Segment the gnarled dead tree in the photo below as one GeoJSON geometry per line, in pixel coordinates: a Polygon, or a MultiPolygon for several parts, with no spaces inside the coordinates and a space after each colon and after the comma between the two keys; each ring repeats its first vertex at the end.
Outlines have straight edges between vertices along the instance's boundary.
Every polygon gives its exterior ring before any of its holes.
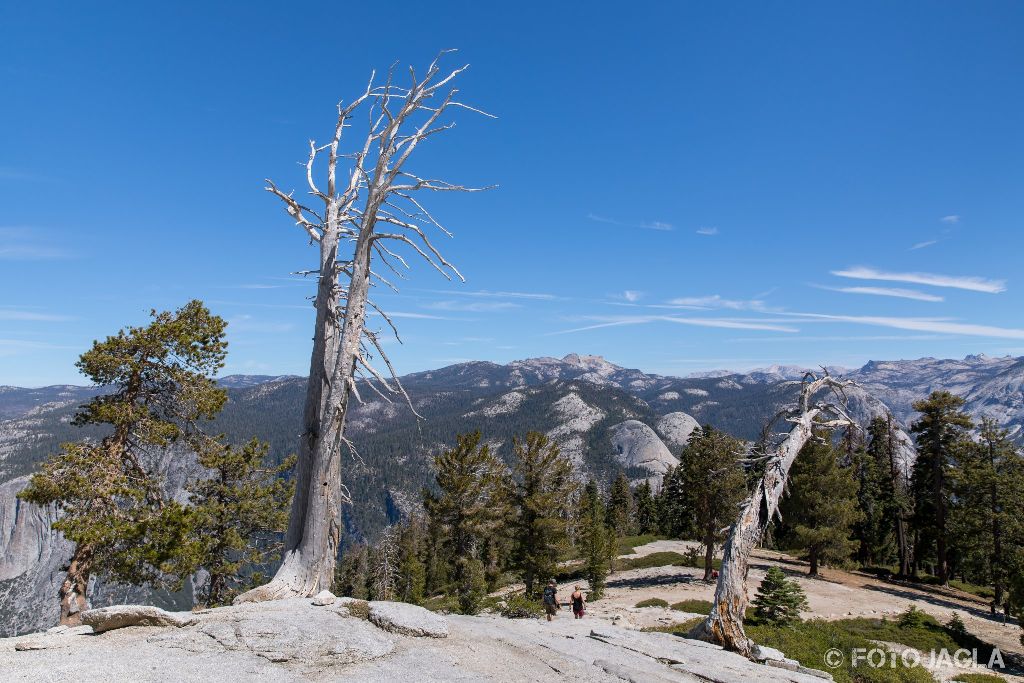
{"type": "Polygon", "coordinates": [[[826,371],[821,377],[809,372],[803,379],[798,406],[785,418],[793,426],[783,440],[762,457],[765,461],[765,473],[750,496],[741,506],[739,518],[732,526],[723,549],[723,557],[712,610],[707,619],[694,627],[689,636],[718,644],[749,657],[753,656],[754,643],[747,638],[743,626],[743,618],[749,602],[746,586],[749,557],[752,551],[760,542],[769,523],[778,512],[779,502],[786,489],[789,471],[802,447],[814,437],[814,428],[855,427],[855,423],[844,411],[845,398],[842,390],[853,383],[832,378],[826,371]],[[817,402],[814,398],[828,390],[834,400],[817,402]]]}
{"type": "Polygon", "coordinates": [[[288,214],[319,249],[319,267],[304,274],[317,274],[316,315],[308,385],[298,455],[295,492],[281,566],[271,582],[237,597],[236,603],[309,595],[331,587],[341,530],[340,511],[344,493],[341,472],[342,446],[352,447],[343,434],[350,396],[360,399],[360,388],[367,388],[385,400],[402,397],[416,413],[381,345],[380,332],[367,326],[368,307],[398,336],[391,319],[368,298],[373,286],[394,287],[382,273],[402,278],[409,266],[401,251],[419,256],[448,279],[463,277],[433,245],[429,232],[434,229],[451,236],[417,198],[424,192],[471,192],[486,188],[472,188],[414,174],[405,168],[410,157],[423,141],[454,126],[445,116],[455,107],[483,113],[456,100],[451,83],[467,66],[443,74],[438,63],[442,52],[420,79],[410,67],[407,86],[396,85],[393,66],[382,85],[375,84],[373,74],[364,92],[348,105],[339,104],[333,138],[323,146],[311,141],[305,172],[310,197],[321,208],[317,211],[269,181],[267,189],[282,201],[288,214]],[[365,117],[365,136],[345,152],[341,141],[358,113],[365,117]],[[326,184],[319,186],[315,180],[318,170],[326,174],[326,184]],[[384,366],[380,370],[370,362],[375,355],[384,366]]]}

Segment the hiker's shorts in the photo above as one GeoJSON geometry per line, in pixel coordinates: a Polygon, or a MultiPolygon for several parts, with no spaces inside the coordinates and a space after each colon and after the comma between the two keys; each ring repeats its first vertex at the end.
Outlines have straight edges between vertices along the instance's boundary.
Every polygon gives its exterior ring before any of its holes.
{"type": "Polygon", "coordinates": [[[545,607],[547,615],[553,615],[557,614],[558,609],[556,605],[548,603],[545,603],[545,607]]]}

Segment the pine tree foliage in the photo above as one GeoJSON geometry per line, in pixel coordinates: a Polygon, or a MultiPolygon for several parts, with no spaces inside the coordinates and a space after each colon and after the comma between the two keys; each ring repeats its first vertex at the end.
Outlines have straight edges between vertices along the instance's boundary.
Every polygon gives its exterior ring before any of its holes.
{"type": "Polygon", "coordinates": [[[839,456],[829,439],[827,433],[822,432],[806,444],[800,452],[790,472],[790,494],[780,507],[784,533],[794,545],[808,553],[810,575],[817,575],[820,563],[845,562],[857,548],[857,543],[851,538],[854,525],[862,518],[857,503],[857,485],[852,467],[841,467],[838,460],[839,456]]]}
{"type": "Polygon", "coordinates": [[[449,558],[449,579],[459,599],[461,611],[474,614],[486,590],[485,566],[481,560],[486,539],[501,533],[508,506],[508,470],[481,440],[480,432],[459,436],[455,447],[437,455],[434,460],[436,482],[439,494],[425,493],[425,506],[437,533],[443,557],[449,558]]]}
{"type": "Polygon", "coordinates": [[[911,432],[916,435],[918,455],[913,467],[912,486],[915,503],[914,522],[918,537],[915,553],[915,565],[934,550],[935,574],[942,583],[946,583],[950,575],[948,524],[951,490],[951,471],[955,468],[957,459],[968,446],[967,432],[973,427],[972,419],[962,410],[965,400],[946,391],[935,391],[927,399],[915,402],[912,407],[922,415],[911,427],[911,432]]]}
{"type": "Polygon", "coordinates": [[[682,452],[676,475],[678,479],[678,505],[686,519],[678,524],[703,543],[705,555],[705,581],[711,580],[713,569],[712,564],[715,545],[724,541],[726,530],[735,521],[738,504],[747,496],[747,490],[743,468],[738,460],[744,451],[742,442],[708,425],[694,431],[682,452]]]}
{"type": "Polygon", "coordinates": [[[48,459],[20,496],[38,505],[54,504],[63,512],[53,527],[76,545],[60,593],[62,623],[75,623],[76,615],[87,606],[86,592],[91,576],[102,573],[121,583],[182,585],[184,576],[167,576],[173,562],[183,551],[189,517],[183,505],[165,496],[157,454],[176,444],[201,450],[206,440],[196,425],[217,415],[226,400],[226,392],[216,387],[212,376],[222,367],[226,353],[225,320],[211,314],[200,301],[192,301],[174,312],[152,312],[153,321],[145,327],[131,327],[94,344],[78,361],[77,368],[95,384],[108,390],[84,405],[73,421],[75,426],[96,425],[108,432],[99,442],[83,441],[62,444],[61,451],[48,459]]]}
{"type": "Polygon", "coordinates": [[[754,606],[757,617],[771,623],[784,625],[799,620],[799,613],[808,609],[808,605],[805,594],[796,581],[787,579],[781,569],[773,566],[769,568],[759,587],[756,595],[752,602],[754,606]]]}
{"type": "Polygon", "coordinates": [[[607,526],[619,536],[625,536],[631,533],[631,524],[633,504],[632,495],[628,479],[624,472],[620,472],[612,483],[606,508],[607,526]]]}
{"type": "Polygon", "coordinates": [[[539,589],[555,572],[559,553],[567,543],[567,520],[571,512],[569,507],[575,482],[571,461],[541,432],[529,432],[524,441],[516,439],[514,443],[515,462],[513,473],[515,483],[511,498],[512,507],[511,530],[514,551],[511,563],[520,573],[526,586],[526,595],[532,596],[538,593],[539,589]]]}
{"type": "Polygon", "coordinates": [[[633,490],[634,510],[634,525],[638,535],[655,534],[658,530],[658,516],[657,505],[653,496],[649,481],[644,480],[633,490]]]}
{"type": "Polygon", "coordinates": [[[425,542],[425,529],[421,518],[417,516],[409,520],[407,524],[402,526],[399,536],[398,560],[399,564],[398,576],[396,589],[399,600],[415,604],[421,603],[425,596],[427,577],[426,564],[422,558],[425,542]]]}
{"type": "Polygon", "coordinates": [[[590,599],[595,600],[602,597],[610,567],[609,557],[612,552],[608,549],[614,547],[614,533],[605,526],[606,511],[596,481],[590,479],[580,499],[580,508],[579,512],[582,548],[581,553],[584,563],[584,576],[588,582],[590,590],[590,599]]]}
{"type": "Polygon", "coordinates": [[[188,528],[191,539],[187,553],[178,559],[177,575],[188,575],[200,567],[208,573],[210,579],[197,597],[198,604],[214,606],[227,604],[240,592],[263,582],[263,575],[252,569],[269,566],[276,559],[280,549],[279,539],[287,524],[289,508],[294,485],[283,477],[295,465],[293,456],[277,467],[266,467],[268,445],[255,439],[238,448],[210,439],[198,454],[199,463],[209,475],[185,486],[189,494],[188,528]]]}

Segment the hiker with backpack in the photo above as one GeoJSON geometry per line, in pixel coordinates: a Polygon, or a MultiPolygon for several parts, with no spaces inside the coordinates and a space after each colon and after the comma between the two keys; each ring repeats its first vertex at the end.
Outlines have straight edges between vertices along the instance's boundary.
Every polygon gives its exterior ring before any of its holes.
{"type": "Polygon", "coordinates": [[[543,591],[543,602],[545,609],[547,621],[552,621],[554,615],[556,615],[559,608],[557,597],[557,588],[555,580],[551,579],[543,591]]]}

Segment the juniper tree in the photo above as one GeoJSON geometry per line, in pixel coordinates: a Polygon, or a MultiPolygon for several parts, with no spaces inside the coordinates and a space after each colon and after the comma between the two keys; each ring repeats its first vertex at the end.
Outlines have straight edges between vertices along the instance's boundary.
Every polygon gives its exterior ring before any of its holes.
{"type": "Polygon", "coordinates": [[[227,604],[238,591],[264,582],[261,573],[254,570],[272,563],[280,549],[279,535],[285,531],[293,485],[283,477],[294,466],[295,457],[290,457],[276,467],[265,465],[269,445],[254,439],[239,448],[211,439],[198,452],[198,462],[207,471],[202,477],[186,486],[189,495],[188,528],[191,540],[188,555],[179,559],[182,568],[178,574],[189,574],[197,568],[204,568],[209,575],[208,583],[197,597],[198,603],[213,606],[227,604]]]}
{"type": "Polygon", "coordinates": [[[848,560],[858,545],[851,537],[854,525],[860,520],[861,514],[857,506],[857,485],[852,468],[839,466],[838,455],[828,439],[827,432],[821,431],[817,438],[804,445],[790,473],[790,494],[781,507],[781,517],[795,546],[808,552],[810,576],[818,575],[819,564],[848,560]]]}
{"type": "Polygon", "coordinates": [[[677,474],[679,478],[678,503],[686,512],[688,519],[686,526],[693,531],[704,546],[704,581],[710,581],[713,573],[714,546],[724,540],[724,530],[734,521],[737,507],[747,493],[744,472],[738,460],[744,446],[736,439],[708,425],[695,430],[681,454],[677,474]]]}
{"type": "Polygon", "coordinates": [[[755,607],[755,613],[759,618],[771,623],[785,625],[798,620],[800,612],[808,609],[806,597],[802,589],[796,581],[787,579],[782,570],[774,566],[769,568],[759,587],[756,595],[752,603],[755,607]]]}
{"type": "Polygon", "coordinates": [[[583,573],[589,585],[591,599],[599,599],[603,594],[606,580],[610,570],[609,557],[609,546],[614,545],[614,536],[605,525],[606,513],[596,481],[592,479],[587,484],[580,498],[580,507],[578,515],[580,520],[582,555],[584,563],[583,573]]]}
{"type": "Polygon", "coordinates": [[[944,585],[950,579],[949,542],[947,525],[951,491],[949,472],[967,443],[967,432],[974,424],[963,410],[964,400],[946,391],[935,391],[927,399],[915,402],[912,407],[922,415],[911,427],[911,432],[916,435],[918,456],[913,468],[912,485],[915,503],[914,523],[920,537],[915,554],[915,566],[924,554],[924,548],[934,546],[937,578],[944,585]]]}
{"type": "Polygon", "coordinates": [[[455,447],[439,454],[434,458],[435,480],[440,495],[427,494],[424,502],[428,514],[443,535],[442,549],[450,565],[450,578],[458,595],[462,612],[474,612],[486,586],[481,553],[485,538],[498,533],[508,505],[507,470],[492,452],[487,444],[482,444],[480,432],[459,436],[455,447]]]}
{"type": "Polygon", "coordinates": [[[567,520],[571,498],[571,489],[574,485],[572,462],[543,433],[529,432],[524,441],[514,438],[514,486],[511,497],[512,510],[510,530],[513,542],[512,566],[520,572],[526,587],[527,596],[535,595],[536,589],[555,573],[559,552],[567,540],[567,520]]]}
{"type": "Polygon", "coordinates": [[[52,527],[76,545],[59,590],[61,624],[75,624],[88,603],[86,592],[92,575],[104,574],[119,582],[134,584],[170,582],[179,586],[185,577],[165,576],[188,538],[186,508],[165,494],[158,459],[174,443],[188,447],[206,439],[196,425],[215,416],[226,400],[226,392],[215,385],[213,375],[222,367],[226,351],[224,319],[211,314],[200,301],[192,301],[174,312],[154,312],[148,326],[127,328],[97,343],[78,360],[77,368],[104,392],[87,402],[71,421],[76,426],[96,425],[107,432],[99,442],[87,440],[62,444],[61,450],[46,461],[19,496],[38,505],[55,504],[62,514],[52,527]]]}

